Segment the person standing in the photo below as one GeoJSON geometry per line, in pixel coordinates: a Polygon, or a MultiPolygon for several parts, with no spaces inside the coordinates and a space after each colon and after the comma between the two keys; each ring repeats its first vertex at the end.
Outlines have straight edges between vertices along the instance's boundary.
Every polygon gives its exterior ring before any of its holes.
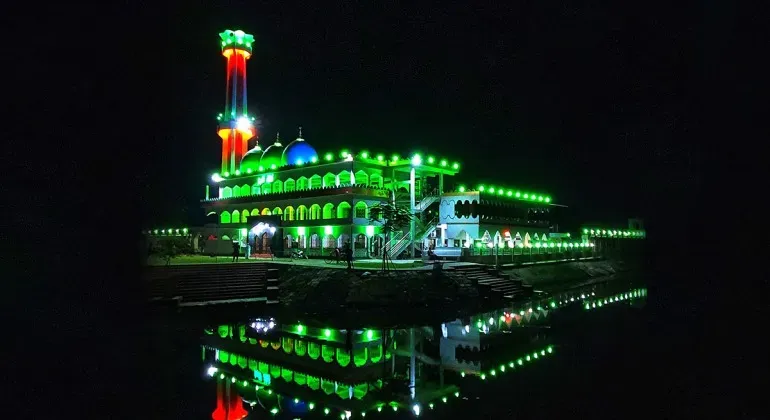
{"type": "Polygon", "coordinates": [[[240,243],[237,241],[233,241],[232,246],[233,246],[232,261],[233,262],[238,262],[239,257],[240,253],[240,243]]]}
{"type": "Polygon", "coordinates": [[[343,255],[347,264],[347,269],[352,269],[352,263],[353,251],[351,245],[349,241],[346,241],[344,245],[343,251],[343,255]]]}

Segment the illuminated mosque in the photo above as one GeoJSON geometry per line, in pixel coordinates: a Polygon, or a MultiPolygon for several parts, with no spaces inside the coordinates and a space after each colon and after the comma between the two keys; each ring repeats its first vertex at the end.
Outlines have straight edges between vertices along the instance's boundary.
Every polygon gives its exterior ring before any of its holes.
{"type": "Polygon", "coordinates": [[[318,152],[303,135],[301,126],[294,140],[284,141],[277,132],[271,145],[261,144],[255,124],[256,118],[247,112],[247,64],[254,46],[254,37],[239,30],[220,32],[221,51],[226,60],[226,99],[224,112],[218,115],[217,132],[222,142],[220,170],[211,176],[201,205],[211,221],[203,230],[203,234],[216,240],[206,245],[207,253],[226,254],[232,252],[232,241],[251,244],[252,255],[282,255],[292,248],[300,248],[309,256],[321,256],[349,241],[354,250],[354,258],[378,258],[386,248],[392,258],[413,257],[430,247],[438,256],[459,257],[473,245],[505,248],[528,247],[537,242],[563,238],[553,221],[554,211],[561,207],[547,194],[530,190],[487,185],[464,185],[454,182],[462,165],[449,157],[410,152],[405,154],[346,149],[318,152]],[[390,200],[409,208],[414,216],[410,226],[391,234],[387,244],[379,222],[370,221],[370,208],[390,200]]]}

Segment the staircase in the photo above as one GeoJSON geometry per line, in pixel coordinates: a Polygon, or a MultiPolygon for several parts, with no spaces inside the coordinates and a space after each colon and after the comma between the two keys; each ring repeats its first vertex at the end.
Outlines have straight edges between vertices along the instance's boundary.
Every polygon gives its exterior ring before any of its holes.
{"type": "Polygon", "coordinates": [[[532,296],[533,291],[532,286],[523,284],[520,280],[513,280],[507,275],[502,275],[496,269],[481,265],[466,265],[454,267],[454,270],[461,273],[478,285],[480,295],[494,298],[515,299],[532,296]]]}
{"type": "Polygon", "coordinates": [[[419,202],[415,204],[415,211],[417,212],[421,212],[425,211],[428,207],[437,201],[438,201],[439,197],[438,195],[426,195],[428,196],[423,197],[419,202]]]}
{"type": "Polygon", "coordinates": [[[389,254],[391,258],[396,258],[413,242],[411,239],[411,234],[408,232],[400,232],[399,238],[396,242],[391,242],[390,254],[389,254]]]}
{"type": "Polygon", "coordinates": [[[204,304],[266,301],[271,304],[277,301],[278,293],[278,270],[265,263],[243,263],[241,264],[208,264],[161,267],[150,267],[145,273],[144,279],[147,283],[150,300],[158,302],[175,300],[181,306],[190,306],[204,304]]]}

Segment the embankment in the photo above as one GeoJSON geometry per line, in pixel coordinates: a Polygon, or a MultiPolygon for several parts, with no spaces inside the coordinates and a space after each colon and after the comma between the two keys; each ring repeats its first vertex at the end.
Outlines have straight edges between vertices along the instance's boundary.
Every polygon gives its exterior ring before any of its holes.
{"type": "Polygon", "coordinates": [[[324,313],[355,310],[386,309],[396,316],[401,309],[434,308],[445,310],[456,308],[465,308],[478,297],[478,292],[469,279],[458,273],[447,270],[436,272],[421,270],[402,270],[383,273],[375,271],[352,271],[333,269],[288,266],[281,274],[279,299],[281,306],[306,313],[324,313]]]}
{"type": "Polygon", "coordinates": [[[631,279],[637,276],[641,276],[641,266],[637,260],[633,259],[604,259],[606,260],[563,262],[548,264],[539,264],[531,266],[505,267],[501,268],[502,273],[509,274],[512,278],[521,280],[526,284],[532,284],[536,289],[547,291],[575,287],[594,282],[609,280],[622,276],[631,279]]]}

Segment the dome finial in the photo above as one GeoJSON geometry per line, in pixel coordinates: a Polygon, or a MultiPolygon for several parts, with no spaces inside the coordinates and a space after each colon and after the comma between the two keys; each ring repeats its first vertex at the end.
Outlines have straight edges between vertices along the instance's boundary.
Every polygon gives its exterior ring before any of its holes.
{"type": "Polygon", "coordinates": [[[299,131],[298,138],[300,138],[301,140],[302,136],[302,126],[299,126],[298,131],[299,131]]]}
{"type": "Polygon", "coordinates": [[[280,140],[280,133],[278,130],[276,133],[276,138],[274,144],[278,145],[279,146],[281,145],[280,140]]]}

